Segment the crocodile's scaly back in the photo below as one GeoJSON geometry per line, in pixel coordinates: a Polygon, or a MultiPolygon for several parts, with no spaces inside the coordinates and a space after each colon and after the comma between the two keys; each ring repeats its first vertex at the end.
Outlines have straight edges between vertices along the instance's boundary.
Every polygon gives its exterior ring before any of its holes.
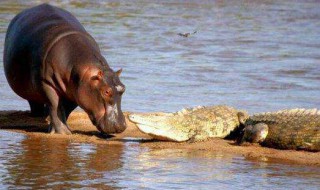
{"type": "Polygon", "coordinates": [[[265,123],[268,127],[268,134],[262,144],[266,146],[271,147],[282,149],[300,149],[314,151],[320,151],[320,110],[314,109],[293,109],[289,110],[284,110],[276,112],[270,112],[258,114],[252,116],[247,120],[246,124],[247,126],[252,125],[252,126],[259,123],[265,123]]]}
{"type": "Polygon", "coordinates": [[[130,120],[137,124],[138,128],[143,132],[148,134],[159,140],[168,140],[181,142],[184,141],[195,141],[204,140],[213,137],[219,137],[223,138],[230,134],[230,132],[234,130],[249,117],[246,112],[241,112],[231,107],[221,105],[219,106],[199,107],[191,109],[184,109],[178,112],[163,114],[165,113],[136,114],[129,115],[130,120]]]}

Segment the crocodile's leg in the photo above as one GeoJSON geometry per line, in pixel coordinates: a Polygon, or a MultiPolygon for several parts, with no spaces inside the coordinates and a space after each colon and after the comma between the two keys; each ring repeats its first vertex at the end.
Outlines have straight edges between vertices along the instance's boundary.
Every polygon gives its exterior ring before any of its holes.
{"type": "Polygon", "coordinates": [[[262,143],[266,138],[268,134],[268,125],[264,123],[258,123],[254,125],[247,125],[244,129],[243,134],[244,132],[242,139],[240,140],[240,144],[245,142],[258,143],[262,143]]]}

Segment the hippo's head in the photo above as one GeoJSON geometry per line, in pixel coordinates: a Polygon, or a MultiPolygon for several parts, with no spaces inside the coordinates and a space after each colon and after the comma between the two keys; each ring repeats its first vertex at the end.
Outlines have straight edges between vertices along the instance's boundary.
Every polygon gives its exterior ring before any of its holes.
{"type": "Polygon", "coordinates": [[[114,72],[109,68],[100,69],[95,67],[91,68],[88,68],[81,71],[82,73],[79,77],[77,84],[76,97],[78,105],[87,112],[92,122],[97,128],[101,132],[106,134],[119,133],[123,132],[126,128],[125,118],[121,109],[121,101],[122,95],[125,90],[125,86],[120,82],[119,77],[121,70],[114,72]]]}

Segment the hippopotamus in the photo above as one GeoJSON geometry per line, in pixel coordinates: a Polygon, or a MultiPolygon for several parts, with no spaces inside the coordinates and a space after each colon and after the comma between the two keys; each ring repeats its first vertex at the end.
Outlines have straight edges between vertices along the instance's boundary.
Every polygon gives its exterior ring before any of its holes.
{"type": "Polygon", "coordinates": [[[49,132],[60,134],[72,134],[66,122],[69,115],[78,105],[88,114],[90,119],[100,132],[108,134],[123,132],[126,128],[125,118],[121,109],[121,97],[125,90],[124,84],[120,81],[119,77],[122,70],[114,71],[109,67],[107,61],[102,55],[97,43],[74,16],[66,10],[46,4],[42,4],[25,10],[15,16],[9,25],[6,35],[4,53],[4,69],[7,80],[10,86],[16,94],[28,101],[31,109],[31,115],[36,116],[50,116],[49,132]]]}

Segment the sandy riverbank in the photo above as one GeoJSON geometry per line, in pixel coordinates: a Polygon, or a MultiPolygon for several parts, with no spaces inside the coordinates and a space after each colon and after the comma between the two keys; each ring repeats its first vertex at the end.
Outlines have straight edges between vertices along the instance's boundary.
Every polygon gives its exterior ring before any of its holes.
{"type": "Polygon", "coordinates": [[[22,111],[0,111],[0,129],[23,133],[33,138],[51,138],[56,140],[63,139],[69,139],[75,142],[81,142],[101,144],[108,144],[112,145],[117,144],[122,144],[128,141],[132,140],[140,142],[140,146],[146,146],[150,148],[161,149],[185,149],[189,151],[196,150],[215,151],[227,154],[235,154],[242,155],[248,158],[267,160],[274,160],[292,163],[309,165],[320,166],[320,152],[315,153],[311,152],[288,150],[279,150],[262,147],[257,145],[241,146],[234,145],[232,141],[220,139],[211,139],[205,142],[189,143],[162,142],[158,141],[153,141],[148,135],[141,133],[135,125],[127,120],[128,126],[125,132],[110,137],[102,136],[92,124],[85,113],[77,111],[73,112],[68,119],[68,123],[73,132],[73,135],[53,135],[47,134],[47,123],[44,119],[38,118],[37,119],[29,117],[29,113],[22,111]]]}

